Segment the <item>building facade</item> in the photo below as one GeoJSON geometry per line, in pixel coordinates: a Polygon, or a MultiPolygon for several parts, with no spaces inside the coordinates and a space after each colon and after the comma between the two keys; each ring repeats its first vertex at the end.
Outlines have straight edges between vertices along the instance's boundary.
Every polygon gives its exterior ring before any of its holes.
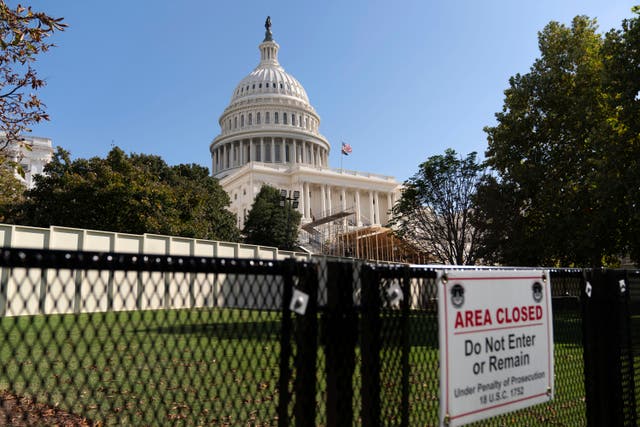
{"type": "MultiPolygon", "coordinates": [[[[34,136],[24,136],[21,144],[12,143],[5,150],[8,160],[14,162],[22,167],[24,173],[24,177],[16,171],[16,177],[22,181],[30,190],[34,185],[34,176],[43,173],[45,165],[51,161],[54,151],[51,139],[34,136]]],[[[4,137],[0,135],[0,140],[4,137]]]]}
{"type": "Polygon", "coordinates": [[[331,168],[328,163],[331,144],[319,131],[320,118],[310,102],[304,87],[279,64],[278,57],[279,46],[273,39],[268,18],[265,38],[259,46],[260,62],[252,72],[240,81],[233,93],[229,104],[219,119],[220,133],[210,144],[213,176],[218,179],[231,198],[231,210],[237,215],[239,228],[243,227],[247,215],[262,185],[267,184],[291,194],[297,191],[300,195],[298,208],[302,215],[303,230],[337,221],[348,227],[387,225],[392,207],[399,194],[400,186],[394,177],[370,173],[331,168]]]}

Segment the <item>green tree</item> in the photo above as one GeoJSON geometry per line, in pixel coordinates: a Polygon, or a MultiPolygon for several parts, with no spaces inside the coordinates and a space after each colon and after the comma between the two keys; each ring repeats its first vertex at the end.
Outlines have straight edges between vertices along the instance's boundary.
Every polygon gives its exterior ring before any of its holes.
{"type": "Polygon", "coordinates": [[[459,157],[454,149],[447,149],[443,155],[432,156],[419,166],[418,172],[405,182],[401,197],[393,208],[392,224],[399,236],[411,242],[428,253],[439,263],[462,265],[473,265],[477,259],[477,231],[472,225],[471,218],[473,214],[473,198],[477,185],[483,174],[483,169],[477,160],[475,152],[469,153],[465,158],[459,157]]]}
{"type": "Polygon", "coordinates": [[[55,31],[63,31],[67,25],[62,22],[63,18],[53,18],[42,12],[37,12],[19,5],[14,8],[9,7],[4,1],[0,1],[0,131],[4,134],[0,144],[0,163],[8,157],[3,153],[11,143],[19,146],[23,144],[21,134],[29,131],[29,126],[34,123],[49,119],[43,104],[33,91],[45,86],[45,81],[38,76],[33,64],[41,53],[45,52],[54,45],[47,40],[55,31]]]}
{"type": "Polygon", "coordinates": [[[26,189],[23,183],[16,178],[14,174],[13,168],[5,164],[0,164],[0,222],[7,222],[13,215],[13,210],[23,202],[24,198],[24,193],[26,189]]]}
{"type": "Polygon", "coordinates": [[[36,187],[26,193],[26,199],[13,220],[23,224],[45,227],[55,225],[133,233],[155,233],[207,239],[238,241],[239,236],[234,217],[227,209],[230,202],[228,196],[215,180],[208,175],[207,169],[194,165],[169,166],[158,156],[139,154],[127,155],[117,147],[109,152],[106,158],[79,159],[71,161],[68,152],[58,148],[52,161],[45,168],[45,174],[35,177],[36,187]]]}
{"type": "Polygon", "coordinates": [[[276,189],[267,185],[263,185],[256,197],[251,209],[248,214],[243,231],[245,235],[245,241],[250,244],[274,246],[286,250],[293,250],[295,247],[301,218],[301,214],[291,205],[290,201],[281,202],[280,192],[276,189]]]}
{"type": "Polygon", "coordinates": [[[577,16],[569,27],[552,21],[539,34],[540,57],[534,63],[529,73],[512,77],[506,90],[502,112],[496,113],[497,125],[485,128],[489,144],[485,160],[496,174],[495,179],[485,180],[485,187],[478,191],[478,206],[484,221],[477,224],[482,230],[484,249],[491,248],[494,252],[486,256],[503,263],[525,265],[600,265],[603,259],[621,253],[620,230],[616,225],[620,215],[612,206],[616,196],[607,189],[607,159],[611,157],[608,119],[610,112],[603,87],[602,37],[597,32],[596,21],[583,16],[577,16]]]}
{"type": "Polygon", "coordinates": [[[640,70],[638,66],[640,41],[640,5],[632,9],[635,15],[632,19],[625,19],[622,23],[621,29],[609,31],[606,35],[603,48],[604,76],[604,88],[609,115],[608,122],[610,129],[607,141],[607,149],[610,154],[603,159],[605,163],[603,168],[606,173],[602,176],[599,185],[612,194],[611,209],[616,210],[623,248],[630,253],[635,262],[640,265],[640,226],[640,70]]]}

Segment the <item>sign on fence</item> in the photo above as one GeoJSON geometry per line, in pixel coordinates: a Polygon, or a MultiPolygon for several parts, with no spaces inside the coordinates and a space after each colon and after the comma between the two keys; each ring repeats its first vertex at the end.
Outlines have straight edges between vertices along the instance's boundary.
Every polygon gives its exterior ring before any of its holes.
{"type": "Polygon", "coordinates": [[[440,419],[441,425],[456,426],[498,415],[553,399],[553,329],[549,272],[540,270],[488,271],[457,270],[441,272],[438,282],[440,354],[441,408],[440,419]]]}

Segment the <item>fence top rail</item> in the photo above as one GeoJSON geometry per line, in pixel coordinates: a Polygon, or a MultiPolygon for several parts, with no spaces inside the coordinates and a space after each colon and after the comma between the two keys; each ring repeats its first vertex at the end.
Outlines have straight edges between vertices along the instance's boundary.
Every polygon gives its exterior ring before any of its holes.
{"type": "Polygon", "coordinates": [[[205,273],[242,274],[258,275],[262,274],[279,275],[287,273],[296,274],[302,269],[308,268],[312,263],[305,261],[296,261],[292,259],[282,260],[268,260],[206,257],[140,254],[97,252],[90,252],[38,249],[0,248],[0,267],[13,268],[70,269],[87,270],[129,271],[205,273]]]}

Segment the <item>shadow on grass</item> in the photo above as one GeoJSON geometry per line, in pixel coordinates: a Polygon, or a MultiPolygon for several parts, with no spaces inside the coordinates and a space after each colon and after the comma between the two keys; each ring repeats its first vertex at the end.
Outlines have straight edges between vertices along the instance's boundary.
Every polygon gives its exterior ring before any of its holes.
{"type": "Polygon", "coordinates": [[[188,335],[192,335],[200,337],[208,337],[223,340],[248,340],[271,341],[279,340],[281,329],[281,321],[267,321],[210,323],[204,324],[200,323],[186,324],[134,330],[134,332],[139,333],[173,334],[188,335]]]}

